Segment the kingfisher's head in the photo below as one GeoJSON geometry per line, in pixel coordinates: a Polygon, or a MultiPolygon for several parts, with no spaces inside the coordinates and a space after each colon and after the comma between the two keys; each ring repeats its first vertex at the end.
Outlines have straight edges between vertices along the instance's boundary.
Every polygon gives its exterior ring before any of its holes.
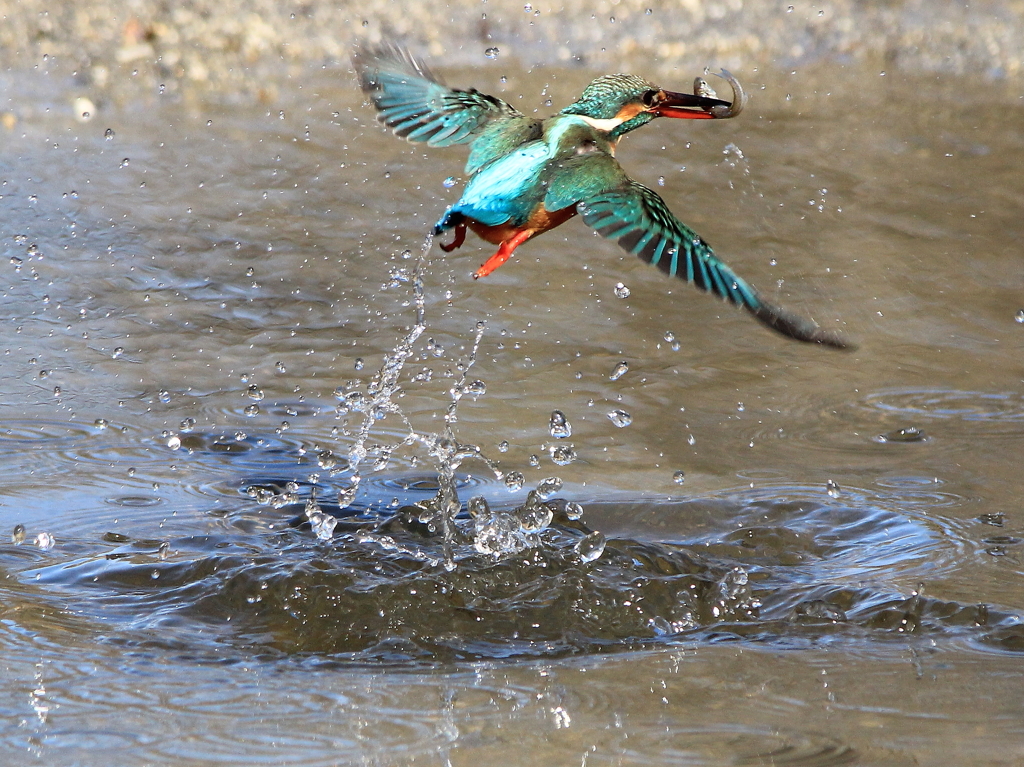
{"type": "Polygon", "coordinates": [[[561,114],[578,115],[614,140],[658,117],[693,119],[723,118],[735,116],[743,108],[743,95],[738,82],[730,74],[724,73],[734,90],[734,101],[730,103],[710,96],[667,91],[638,76],[625,74],[606,75],[596,79],[586,87],[577,101],[562,110],[561,114]]]}

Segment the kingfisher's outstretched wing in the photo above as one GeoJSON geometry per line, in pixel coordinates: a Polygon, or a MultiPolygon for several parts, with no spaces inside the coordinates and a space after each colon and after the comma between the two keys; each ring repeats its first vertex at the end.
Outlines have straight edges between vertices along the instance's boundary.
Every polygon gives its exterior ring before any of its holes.
{"type": "Polygon", "coordinates": [[[763,300],[753,288],[716,257],[708,244],[674,215],[657,193],[629,178],[614,159],[601,153],[594,153],[561,164],[550,181],[545,207],[554,210],[576,203],[584,222],[605,237],[615,240],[626,250],[674,277],[678,277],[748,310],[765,325],[782,334],[797,340],[841,348],[851,347],[841,333],[823,329],[811,320],[798,316],[763,300]]]}
{"type": "MultiPolygon", "coordinates": [[[[486,132],[493,135],[498,128],[504,139],[499,143],[514,145],[540,136],[540,122],[521,113],[505,101],[478,91],[449,88],[422,63],[406,50],[392,42],[385,41],[375,46],[361,45],[354,53],[353,62],[362,90],[369,95],[379,113],[378,119],[393,130],[400,137],[438,147],[472,142],[486,132]]],[[[487,147],[474,148],[474,155],[486,149],[485,156],[470,157],[469,172],[493,158],[493,141],[486,141],[487,147]]]]}

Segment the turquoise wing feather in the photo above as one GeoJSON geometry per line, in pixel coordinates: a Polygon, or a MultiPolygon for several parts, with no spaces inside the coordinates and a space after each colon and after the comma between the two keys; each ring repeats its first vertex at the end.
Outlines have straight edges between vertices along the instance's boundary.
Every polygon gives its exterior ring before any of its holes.
{"type": "Polygon", "coordinates": [[[465,90],[448,88],[408,51],[390,42],[384,42],[375,47],[360,46],[352,57],[362,90],[369,95],[379,113],[378,119],[393,130],[399,136],[415,142],[424,142],[431,146],[442,147],[471,142],[495,121],[515,121],[534,122],[504,101],[473,89],[465,90]]]}
{"type": "Polygon", "coordinates": [[[789,312],[764,300],[752,287],[714,254],[710,246],[671,212],[660,196],[650,189],[628,178],[615,159],[599,151],[560,163],[550,182],[545,204],[550,211],[575,204],[584,222],[603,236],[618,242],[620,246],[671,276],[680,278],[748,310],[765,325],[782,334],[798,340],[842,348],[851,346],[840,333],[824,330],[812,321],[789,312]]]}

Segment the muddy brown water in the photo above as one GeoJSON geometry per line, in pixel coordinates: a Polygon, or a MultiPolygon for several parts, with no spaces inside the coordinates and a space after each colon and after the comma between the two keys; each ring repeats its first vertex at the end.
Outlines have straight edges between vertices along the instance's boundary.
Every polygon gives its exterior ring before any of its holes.
{"type": "MultiPolygon", "coordinates": [[[[517,495],[472,460],[460,467],[461,493],[509,510],[546,476],[564,480],[557,497],[584,505],[583,523],[607,536],[605,553],[587,564],[573,554],[577,531],[557,524],[539,546],[503,560],[468,556],[450,573],[437,563],[433,538],[413,523],[391,522],[391,548],[358,532],[432,492],[431,462],[413,445],[368,479],[329,544],[290,524],[315,483],[327,509],[345,477],[330,468],[350,447],[355,421],[337,411],[336,387],[363,388],[414,319],[408,277],[425,232],[461,191],[463,152],[410,146],[380,131],[343,69],[283,75],[273,104],[159,96],[101,104],[85,123],[72,114],[75,86],[66,74],[3,75],[18,122],[2,134],[0,464],[3,762],[10,764],[216,764],[457,764],[1017,764],[1024,756],[1021,452],[1024,444],[1024,180],[1024,104],[1011,83],[818,68],[772,73],[739,72],[754,96],[738,120],[692,124],[660,121],[622,142],[619,159],[768,297],[849,334],[860,347],[846,354],[785,341],[743,315],[631,258],[575,221],[527,245],[487,280],[468,278],[491,251],[474,238],[450,256],[434,248],[425,280],[427,326],[397,402],[418,431],[438,431],[478,321],[487,323],[473,373],[487,393],[461,401],[455,433],[527,480],[517,495]],[[300,502],[281,508],[259,504],[251,488],[280,489],[293,480],[300,502]],[[555,408],[572,424],[571,438],[554,441],[547,428],[555,408]],[[577,460],[555,465],[555,444],[571,443],[577,460]],[[632,417],[621,429],[607,415],[616,409],[632,417]]],[[[450,73],[522,104],[565,103],[594,73],[544,67],[524,74],[509,63],[508,82],[474,72],[450,73]]],[[[399,441],[409,429],[394,415],[378,423],[373,441],[399,441]]]]}

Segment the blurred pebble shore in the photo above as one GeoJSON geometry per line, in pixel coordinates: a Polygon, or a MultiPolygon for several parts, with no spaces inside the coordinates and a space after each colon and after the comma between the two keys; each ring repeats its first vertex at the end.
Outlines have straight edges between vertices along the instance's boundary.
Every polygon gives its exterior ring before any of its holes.
{"type": "Polygon", "coordinates": [[[522,65],[582,66],[605,71],[632,68],[660,69],[708,64],[746,70],[792,68],[822,62],[914,73],[976,74],[991,79],[1019,79],[1024,55],[1024,3],[1019,0],[979,0],[968,5],[917,0],[811,2],[747,0],[560,0],[554,3],[490,0],[322,2],[278,2],[274,0],[202,0],[174,3],[139,0],[0,0],[0,70],[8,77],[23,71],[59,67],[80,85],[111,94],[161,86],[171,93],[197,87],[246,99],[266,97],[267,84],[309,66],[345,67],[354,39],[386,35],[402,39],[419,52],[453,66],[476,66],[499,56],[522,65]]]}

